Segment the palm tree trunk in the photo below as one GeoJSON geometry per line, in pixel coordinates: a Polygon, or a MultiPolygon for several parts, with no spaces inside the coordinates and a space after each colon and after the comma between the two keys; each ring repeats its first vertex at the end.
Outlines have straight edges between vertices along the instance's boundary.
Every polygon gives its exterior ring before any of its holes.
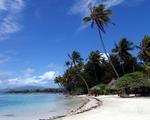
{"type": "Polygon", "coordinates": [[[98,27],[98,31],[99,33],[100,39],[104,52],[106,55],[109,61],[109,62],[111,65],[116,75],[117,79],[119,79],[119,75],[114,66],[109,55],[108,54],[107,50],[106,50],[105,46],[101,33],[100,29],[98,27]]]}
{"type": "Polygon", "coordinates": [[[88,94],[89,96],[90,89],[89,91],[89,87],[85,79],[78,73],[77,73],[79,77],[83,80],[86,86],[88,94]]]}
{"type": "Polygon", "coordinates": [[[133,72],[135,72],[135,67],[133,63],[133,72]]]}
{"type": "Polygon", "coordinates": [[[96,81],[98,81],[97,73],[96,72],[95,65],[93,66],[95,75],[96,81]]]}
{"type": "Polygon", "coordinates": [[[125,74],[124,65],[121,63],[123,74],[124,75],[125,74]]]}
{"type": "MultiPolygon", "coordinates": [[[[90,89],[89,91],[89,87],[86,81],[80,74],[81,73],[76,72],[78,76],[82,79],[86,86],[88,94],[89,96],[90,89]]],[[[74,61],[73,63],[76,68],[76,63],[74,61]]]]}

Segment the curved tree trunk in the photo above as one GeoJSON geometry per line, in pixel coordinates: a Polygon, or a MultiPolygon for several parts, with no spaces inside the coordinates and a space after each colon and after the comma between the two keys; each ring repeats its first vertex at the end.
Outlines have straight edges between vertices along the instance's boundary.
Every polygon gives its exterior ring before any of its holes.
{"type": "Polygon", "coordinates": [[[117,79],[119,79],[119,75],[114,66],[109,55],[108,54],[108,53],[105,47],[103,39],[101,33],[100,29],[98,27],[98,31],[99,33],[100,39],[104,52],[106,55],[109,61],[109,62],[111,65],[116,75],[117,79]]]}
{"type": "MultiPolygon", "coordinates": [[[[82,79],[86,86],[88,94],[89,94],[89,91],[90,93],[89,87],[86,81],[80,74],[81,73],[76,72],[78,76],[82,79]]],[[[73,63],[76,68],[76,63],[74,61],[73,63]]]]}
{"type": "Polygon", "coordinates": [[[78,76],[82,79],[86,86],[88,94],[89,94],[90,90],[89,91],[89,87],[85,79],[78,73],[78,76]]]}

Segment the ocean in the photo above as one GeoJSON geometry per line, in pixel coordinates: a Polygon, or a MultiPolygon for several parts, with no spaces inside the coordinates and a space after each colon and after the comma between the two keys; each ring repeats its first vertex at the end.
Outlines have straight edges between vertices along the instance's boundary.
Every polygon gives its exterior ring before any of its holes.
{"type": "Polygon", "coordinates": [[[78,108],[82,103],[83,105],[84,100],[80,98],[72,97],[66,97],[65,95],[61,94],[0,94],[0,120],[32,120],[47,119],[50,117],[59,115],[63,115],[69,112],[74,109],[78,108]]]}

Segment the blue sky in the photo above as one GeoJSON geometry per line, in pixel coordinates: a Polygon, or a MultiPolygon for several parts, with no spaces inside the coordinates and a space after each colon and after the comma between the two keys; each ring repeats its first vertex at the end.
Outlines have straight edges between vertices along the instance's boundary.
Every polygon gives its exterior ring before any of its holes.
{"type": "Polygon", "coordinates": [[[96,30],[89,27],[83,24],[82,20],[83,16],[87,15],[88,11],[87,7],[89,3],[98,4],[104,2],[107,6],[113,10],[112,21],[116,23],[115,27],[111,25],[106,27],[107,32],[104,36],[105,43],[109,51],[120,38],[125,37],[127,38],[136,44],[139,44],[140,41],[145,34],[150,35],[150,15],[149,17],[150,9],[150,0],[79,0],[13,0],[0,0],[0,86],[1,88],[21,86],[24,85],[31,85],[54,86],[53,81],[55,76],[62,73],[65,68],[64,63],[67,59],[67,54],[72,52],[74,50],[78,50],[84,58],[88,58],[87,57],[90,51],[99,49],[101,51],[98,34],[96,30]]]}

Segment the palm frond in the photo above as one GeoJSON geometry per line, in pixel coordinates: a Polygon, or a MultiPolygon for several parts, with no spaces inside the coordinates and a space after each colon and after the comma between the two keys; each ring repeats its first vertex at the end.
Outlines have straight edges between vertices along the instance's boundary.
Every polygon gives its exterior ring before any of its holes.
{"type": "Polygon", "coordinates": [[[84,17],[83,20],[85,23],[90,22],[92,20],[91,17],[84,17]]]}
{"type": "Polygon", "coordinates": [[[92,19],[91,26],[91,28],[93,28],[95,23],[92,19]]]}

